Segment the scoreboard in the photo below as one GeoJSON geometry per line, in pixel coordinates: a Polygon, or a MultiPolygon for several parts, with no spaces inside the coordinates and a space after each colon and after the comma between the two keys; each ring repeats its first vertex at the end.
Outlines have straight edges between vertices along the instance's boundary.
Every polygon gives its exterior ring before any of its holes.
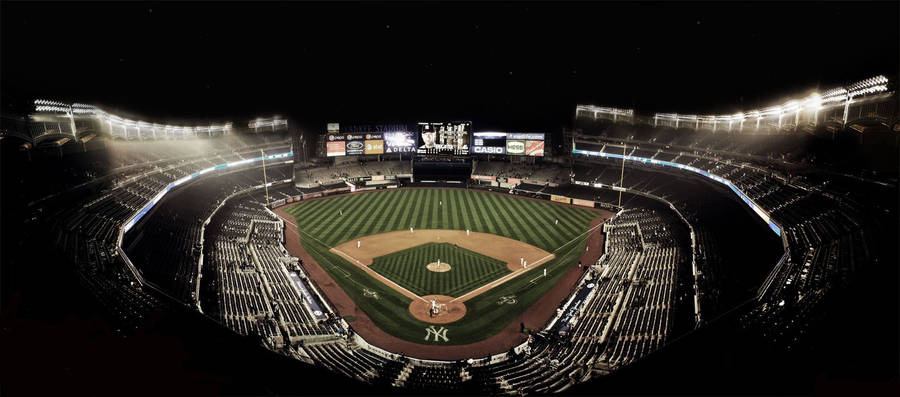
{"type": "Polygon", "coordinates": [[[438,154],[469,155],[469,136],[471,129],[471,122],[465,121],[463,122],[422,122],[418,123],[419,140],[419,146],[417,152],[421,154],[438,154]]]}
{"type": "Polygon", "coordinates": [[[472,124],[469,120],[457,122],[420,122],[412,129],[404,124],[367,126],[341,126],[337,123],[329,123],[326,138],[326,153],[327,157],[408,153],[467,156],[471,153],[478,154],[543,157],[546,133],[522,132],[471,132],[472,124]]]}

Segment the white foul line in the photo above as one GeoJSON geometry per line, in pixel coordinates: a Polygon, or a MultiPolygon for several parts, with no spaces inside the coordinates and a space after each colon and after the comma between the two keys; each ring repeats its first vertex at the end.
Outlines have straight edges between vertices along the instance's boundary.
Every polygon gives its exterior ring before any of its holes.
{"type": "MultiPolygon", "coordinates": [[[[452,303],[462,299],[464,303],[466,297],[488,286],[492,288],[505,282],[512,278],[514,278],[523,273],[528,271],[528,268],[517,270],[501,278],[484,285],[480,286],[469,292],[450,301],[452,303]]],[[[580,234],[568,242],[565,243],[553,251],[555,253],[572,242],[582,237],[582,235],[591,233],[599,227],[603,225],[603,223],[601,223],[580,234]]],[[[533,268],[543,263],[552,258],[555,255],[551,253],[532,264],[533,268]]]]}
{"type": "Polygon", "coordinates": [[[361,267],[363,271],[370,274],[373,278],[380,279],[389,283],[398,289],[403,291],[410,296],[415,297],[425,302],[429,302],[429,301],[415,294],[401,286],[397,284],[391,280],[379,274],[365,265],[355,258],[336,248],[331,248],[331,250],[347,259],[352,261],[356,263],[361,267]]]}

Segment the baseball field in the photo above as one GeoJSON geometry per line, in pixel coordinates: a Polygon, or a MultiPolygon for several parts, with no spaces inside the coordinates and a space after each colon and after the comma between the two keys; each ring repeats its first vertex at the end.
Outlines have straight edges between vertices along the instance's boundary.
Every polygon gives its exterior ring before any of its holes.
{"type": "Polygon", "coordinates": [[[483,340],[497,333],[526,310],[557,283],[564,273],[577,264],[590,234],[599,232],[598,225],[591,227],[591,221],[601,215],[596,211],[488,192],[457,189],[405,189],[346,195],[300,202],[284,209],[295,221],[303,248],[378,327],[389,335],[420,344],[459,345],[483,340]],[[434,307],[443,308],[434,316],[427,310],[434,307]]]}

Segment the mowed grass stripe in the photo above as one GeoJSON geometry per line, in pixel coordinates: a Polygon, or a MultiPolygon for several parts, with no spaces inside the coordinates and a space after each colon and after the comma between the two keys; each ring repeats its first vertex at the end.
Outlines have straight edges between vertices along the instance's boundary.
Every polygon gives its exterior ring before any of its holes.
{"type": "Polygon", "coordinates": [[[373,223],[368,231],[371,232],[377,230],[391,230],[389,225],[393,220],[394,214],[399,204],[397,198],[401,195],[395,194],[385,195],[387,201],[383,204],[381,208],[377,208],[378,214],[371,214],[377,221],[373,223]]]}
{"type": "Polygon", "coordinates": [[[389,195],[388,210],[384,213],[378,226],[378,230],[384,230],[388,231],[397,230],[393,225],[397,222],[400,212],[406,206],[404,206],[406,198],[406,191],[403,191],[389,195]]]}
{"type": "Polygon", "coordinates": [[[486,206],[484,202],[483,197],[479,192],[470,197],[473,206],[476,210],[477,216],[476,218],[480,220],[483,228],[479,231],[495,234],[500,234],[499,226],[493,221],[490,210],[486,206]]]}
{"type": "MultiPolygon", "coordinates": [[[[318,200],[314,200],[309,202],[303,202],[291,208],[296,210],[293,215],[299,220],[303,220],[305,225],[308,227],[315,222],[321,221],[321,218],[312,215],[315,210],[331,205],[331,200],[325,199],[318,200]]],[[[340,197],[340,199],[345,199],[345,197],[340,197]]],[[[339,200],[336,197],[334,200],[339,200]]]]}
{"type": "Polygon", "coordinates": [[[507,207],[509,212],[521,214],[518,220],[520,225],[530,232],[536,240],[542,243],[536,245],[546,250],[550,247],[558,246],[560,243],[554,238],[555,236],[546,232],[548,225],[542,223],[540,219],[541,214],[536,210],[523,204],[529,200],[513,199],[508,202],[507,207]]]}
{"type": "Polygon", "coordinates": [[[429,203],[431,203],[430,207],[431,211],[427,214],[428,222],[426,222],[425,227],[432,229],[440,229],[439,220],[439,211],[441,207],[436,204],[438,204],[437,200],[438,190],[428,190],[427,195],[427,199],[429,203]]]}
{"type": "Polygon", "coordinates": [[[339,224],[346,225],[350,215],[355,206],[362,205],[364,200],[358,200],[360,196],[354,196],[343,196],[344,200],[337,201],[328,206],[315,214],[321,218],[320,223],[313,227],[311,233],[326,242],[331,243],[326,237],[330,234],[331,230],[339,224]],[[342,210],[343,215],[340,214],[342,210]]]}
{"type": "Polygon", "coordinates": [[[450,220],[450,228],[457,230],[461,230],[466,229],[464,220],[463,220],[461,211],[460,210],[460,204],[458,196],[458,190],[448,190],[447,195],[449,204],[448,209],[450,220]]]}
{"type": "Polygon", "coordinates": [[[503,206],[500,202],[502,196],[491,194],[484,196],[484,200],[490,209],[490,214],[492,221],[498,223],[505,236],[521,241],[527,242],[535,246],[536,244],[523,236],[521,231],[514,227],[511,220],[502,209],[503,206]]]}
{"type": "Polygon", "coordinates": [[[523,205],[530,200],[513,199],[508,202],[507,207],[511,213],[525,214],[519,217],[520,225],[531,233],[541,243],[536,245],[548,251],[552,250],[564,243],[559,235],[554,233],[547,233],[548,229],[553,227],[553,222],[544,223],[539,210],[523,205]]]}
{"type": "Polygon", "coordinates": [[[393,194],[381,195],[375,194],[382,197],[371,199],[372,202],[370,206],[361,209],[358,220],[358,229],[341,236],[341,241],[345,241],[350,238],[354,238],[364,236],[375,233],[384,229],[380,227],[376,227],[379,223],[383,224],[383,220],[387,208],[389,207],[393,194]]]}
{"type": "Polygon", "coordinates": [[[306,202],[299,205],[300,208],[295,216],[298,221],[298,226],[304,227],[304,230],[312,230],[320,224],[326,217],[319,216],[317,211],[321,211],[321,209],[330,207],[333,203],[329,200],[322,199],[324,200],[315,200],[311,202],[306,202]]]}
{"type": "Polygon", "coordinates": [[[472,230],[472,223],[465,208],[465,204],[462,198],[460,190],[451,190],[451,200],[453,201],[454,217],[456,220],[456,226],[460,231],[465,229],[472,230]]]}
{"type": "Polygon", "coordinates": [[[470,229],[478,231],[488,231],[481,222],[481,218],[478,214],[474,204],[472,202],[472,195],[467,192],[463,195],[460,191],[460,201],[462,202],[461,209],[465,214],[470,229]]]}
{"type": "Polygon", "coordinates": [[[515,239],[522,241],[527,242],[533,245],[544,248],[546,250],[550,243],[540,238],[532,226],[526,224],[522,218],[529,216],[527,213],[521,213],[515,214],[519,211],[514,211],[511,207],[516,200],[501,196],[497,196],[497,205],[506,219],[512,230],[515,230],[519,236],[515,239]]]}
{"type": "Polygon", "coordinates": [[[365,216],[369,209],[377,205],[385,197],[378,195],[362,194],[355,196],[356,205],[348,212],[344,211],[344,219],[337,228],[333,228],[323,233],[326,242],[336,245],[348,240],[365,227],[365,223],[368,222],[365,216]]]}
{"type": "Polygon", "coordinates": [[[551,208],[558,218],[562,226],[568,229],[573,229],[577,228],[578,224],[577,217],[576,213],[583,210],[567,207],[556,205],[551,208]]]}
{"type": "Polygon", "coordinates": [[[320,209],[314,214],[320,218],[320,221],[309,230],[311,234],[316,236],[325,242],[330,243],[326,237],[331,230],[341,224],[346,224],[350,211],[354,205],[361,205],[361,202],[356,200],[356,196],[343,196],[344,200],[335,201],[328,206],[320,209]],[[342,210],[344,215],[339,215],[342,210]]]}
{"type": "Polygon", "coordinates": [[[395,193],[394,198],[398,203],[397,207],[398,211],[391,221],[390,226],[388,230],[401,230],[409,227],[409,217],[412,211],[412,205],[414,202],[414,198],[417,193],[415,190],[402,190],[399,194],[395,193]]]}
{"type": "Polygon", "coordinates": [[[377,200],[373,207],[369,209],[369,212],[362,215],[363,219],[367,220],[367,224],[358,235],[365,236],[371,234],[376,230],[384,230],[384,221],[388,215],[387,212],[391,208],[394,194],[387,194],[385,195],[380,195],[382,200],[377,200]]]}
{"type": "Polygon", "coordinates": [[[410,196],[410,200],[407,204],[407,209],[404,213],[404,222],[402,225],[403,228],[407,228],[417,226],[416,221],[420,213],[424,198],[425,192],[419,189],[412,191],[415,193],[410,196]]]}
{"type": "Polygon", "coordinates": [[[487,220],[488,218],[491,223],[495,224],[498,229],[500,235],[507,236],[507,237],[516,238],[517,233],[509,228],[507,223],[500,214],[499,210],[496,206],[492,196],[494,196],[486,193],[482,198],[486,211],[487,220]]]}
{"type": "Polygon", "coordinates": [[[453,296],[458,296],[488,282],[509,273],[504,262],[446,243],[430,243],[373,259],[372,269],[419,295],[439,294],[453,296]],[[427,269],[426,265],[438,260],[450,264],[451,270],[447,272],[433,272],[427,269]]]}
{"type": "Polygon", "coordinates": [[[428,190],[421,190],[422,194],[418,197],[418,201],[415,206],[415,211],[410,219],[410,225],[416,228],[422,228],[421,224],[424,224],[425,220],[424,218],[428,216],[426,212],[429,209],[427,201],[428,199],[428,190]]]}
{"type": "Polygon", "coordinates": [[[450,210],[449,203],[446,197],[446,190],[442,189],[437,191],[436,192],[436,198],[443,204],[438,207],[438,228],[443,229],[451,229],[450,222],[449,212],[450,210]]]}

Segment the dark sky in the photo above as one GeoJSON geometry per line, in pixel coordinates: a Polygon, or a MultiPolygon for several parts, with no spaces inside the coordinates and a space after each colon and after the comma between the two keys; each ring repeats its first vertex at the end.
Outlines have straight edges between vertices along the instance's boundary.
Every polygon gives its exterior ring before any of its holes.
{"type": "Polygon", "coordinates": [[[491,4],[457,3],[289,3],[258,5],[235,3],[18,4],[2,2],[2,68],[0,74],[4,98],[42,97],[102,104],[151,121],[196,119],[231,120],[276,113],[312,123],[331,121],[366,122],[426,119],[473,119],[481,127],[532,129],[568,123],[578,102],[634,108],[641,112],[728,112],[770,105],[790,94],[806,94],[819,85],[824,88],[878,74],[896,75],[898,60],[898,3],[553,3],[513,3],[491,4]]]}

